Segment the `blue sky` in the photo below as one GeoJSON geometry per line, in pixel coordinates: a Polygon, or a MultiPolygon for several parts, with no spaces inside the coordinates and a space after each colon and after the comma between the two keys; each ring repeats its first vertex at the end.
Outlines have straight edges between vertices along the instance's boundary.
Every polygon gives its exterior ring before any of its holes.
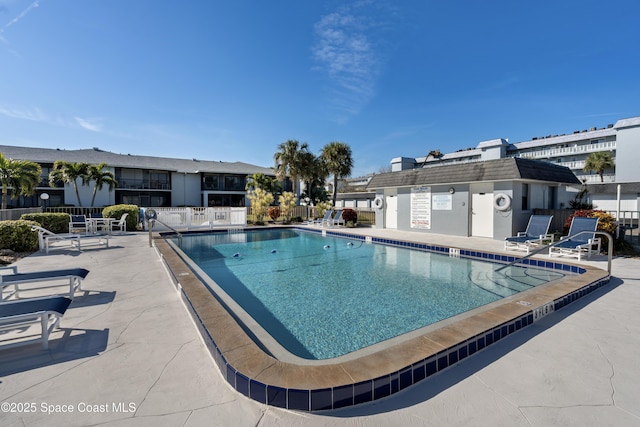
{"type": "Polygon", "coordinates": [[[352,146],[355,176],[379,171],[397,156],[419,157],[436,148],[444,152],[476,146],[481,141],[497,138],[518,142],[534,137],[604,126],[619,119],[640,115],[639,1],[633,0],[562,0],[530,2],[496,1],[368,1],[256,0],[171,2],[154,0],[0,0],[0,144],[69,149],[97,147],[118,153],[244,162],[271,167],[278,144],[291,138],[307,143],[316,155],[327,142],[342,141],[352,146]]]}

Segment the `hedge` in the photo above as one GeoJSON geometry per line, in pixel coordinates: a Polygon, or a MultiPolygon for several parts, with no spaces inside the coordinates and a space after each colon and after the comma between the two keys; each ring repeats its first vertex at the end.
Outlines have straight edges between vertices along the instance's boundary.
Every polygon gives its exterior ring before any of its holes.
{"type": "Polygon", "coordinates": [[[31,227],[39,225],[36,221],[21,220],[9,220],[0,222],[0,249],[10,249],[16,252],[36,252],[39,248],[38,237],[38,233],[31,231],[31,227]]]}
{"type": "Polygon", "coordinates": [[[30,214],[24,214],[19,218],[22,220],[36,221],[38,225],[54,233],[69,233],[69,226],[70,216],[66,213],[32,213],[30,214]]]}
{"type": "Polygon", "coordinates": [[[120,219],[124,213],[129,213],[126,219],[127,229],[129,231],[134,231],[137,229],[139,214],[139,208],[137,205],[129,204],[121,204],[105,207],[102,212],[103,217],[111,218],[120,219]]]}

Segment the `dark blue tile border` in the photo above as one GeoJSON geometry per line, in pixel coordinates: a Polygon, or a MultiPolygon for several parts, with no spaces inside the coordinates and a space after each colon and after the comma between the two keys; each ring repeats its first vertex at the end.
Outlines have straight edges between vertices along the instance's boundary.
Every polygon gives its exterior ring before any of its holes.
{"type": "MultiPolygon", "coordinates": [[[[311,400],[311,411],[316,411],[332,409],[333,407],[333,402],[336,401],[332,392],[332,388],[326,388],[324,389],[310,390],[311,400]]],[[[350,389],[350,393],[344,393],[340,395],[343,398],[339,401],[342,402],[342,406],[338,407],[352,406],[353,399],[353,395],[352,386],[346,386],[350,389]],[[344,401],[348,396],[348,400],[346,402],[344,401]]]]}
{"type": "MultiPolygon", "coordinates": [[[[530,311],[517,318],[499,325],[463,342],[395,372],[375,379],[330,388],[306,390],[285,388],[261,383],[244,375],[228,363],[218,348],[209,332],[191,303],[183,289],[180,294],[204,339],[207,347],[228,383],[241,394],[264,404],[301,411],[321,411],[346,407],[387,397],[428,378],[436,373],[459,363],[466,358],[507,336],[533,323],[534,315],[530,311]]],[[[610,277],[605,277],[553,301],[555,311],[609,283],[610,277]]],[[[378,243],[410,247],[420,250],[444,253],[450,252],[448,247],[436,246],[385,239],[372,238],[374,243],[378,243]]],[[[554,262],[532,260],[532,265],[580,274],[586,272],[586,268],[554,262]]],[[[461,256],[489,259],[504,262],[512,262],[515,257],[460,249],[461,256]]],[[[343,233],[327,231],[328,235],[346,237],[343,233]]],[[[346,235],[350,239],[365,240],[364,236],[346,235]]],[[[311,230],[318,233],[323,230],[311,230]]]]}

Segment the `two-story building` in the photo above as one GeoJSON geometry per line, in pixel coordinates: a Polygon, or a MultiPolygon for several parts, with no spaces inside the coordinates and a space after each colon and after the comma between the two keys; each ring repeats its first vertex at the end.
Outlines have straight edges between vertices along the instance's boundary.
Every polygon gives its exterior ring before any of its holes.
{"type": "MultiPolygon", "coordinates": [[[[47,193],[46,206],[79,205],[73,186],[66,184],[53,188],[49,186],[48,177],[53,168],[54,162],[60,160],[74,163],[107,164],[106,170],[112,171],[119,185],[111,192],[106,185],[97,192],[94,205],[101,206],[123,203],[151,207],[188,206],[201,206],[205,207],[224,206],[240,207],[249,205],[245,189],[247,176],[257,173],[275,177],[273,169],[240,162],[225,162],[195,159],[181,159],[113,153],[96,148],[75,150],[34,148],[0,145],[0,151],[8,158],[33,161],[42,166],[42,178],[33,196],[23,197],[9,200],[9,206],[18,207],[29,207],[42,205],[41,194],[47,193]]],[[[92,198],[94,183],[82,186],[79,182],[80,198],[82,205],[89,206],[92,198]]]]}

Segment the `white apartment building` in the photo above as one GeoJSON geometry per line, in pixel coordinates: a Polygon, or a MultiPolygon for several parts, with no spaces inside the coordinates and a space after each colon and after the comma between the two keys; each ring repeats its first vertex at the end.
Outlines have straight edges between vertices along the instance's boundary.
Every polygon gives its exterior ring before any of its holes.
{"type": "Polygon", "coordinates": [[[491,160],[500,158],[515,157],[547,161],[571,169],[581,182],[588,184],[600,183],[600,177],[593,171],[584,171],[585,160],[589,154],[601,151],[610,151],[616,167],[604,173],[604,183],[623,183],[640,182],[640,116],[620,120],[603,128],[592,127],[588,129],[577,130],[570,134],[559,134],[534,137],[531,140],[513,143],[509,143],[508,139],[497,139],[481,142],[474,148],[463,149],[437,157],[429,156],[414,158],[398,157],[391,160],[392,171],[398,171],[447,164],[455,164],[491,160]]]}
{"type": "MultiPolygon", "coordinates": [[[[73,150],[36,148],[0,145],[0,151],[8,158],[33,161],[42,167],[41,182],[37,185],[35,194],[7,200],[10,207],[30,207],[42,205],[41,194],[47,193],[46,207],[65,206],[77,206],[78,202],[72,185],[60,183],[55,189],[49,186],[48,175],[52,171],[54,162],[58,160],[75,163],[106,164],[106,169],[113,173],[118,183],[118,187],[111,191],[106,185],[96,193],[95,206],[105,206],[122,203],[150,207],[194,206],[199,207],[241,207],[250,205],[246,195],[245,185],[247,176],[259,173],[275,177],[273,169],[240,162],[225,162],[200,159],[182,159],[114,153],[97,148],[73,150]]],[[[92,198],[93,185],[79,185],[82,206],[88,206],[92,198]]]]}

